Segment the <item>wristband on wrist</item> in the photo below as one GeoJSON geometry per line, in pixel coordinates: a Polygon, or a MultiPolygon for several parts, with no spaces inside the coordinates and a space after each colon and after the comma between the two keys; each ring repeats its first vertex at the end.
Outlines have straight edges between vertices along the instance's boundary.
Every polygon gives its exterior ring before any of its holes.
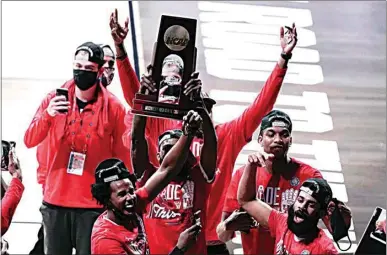
{"type": "Polygon", "coordinates": [[[281,56],[284,60],[290,60],[292,56],[292,53],[288,53],[288,54],[284,52],[283,53],[282,51],[281,56]]]}
{"type": "Polygon", "coordinates": [[[116,47],[123,53],[122,55],[118,55],[118,51],[117,53],[117,57],[115,57],[119,60],[122,60],[126,58],[127,57],[127,53],[123,44],[123,43],[119,44],[116,44],[116,47]]]}

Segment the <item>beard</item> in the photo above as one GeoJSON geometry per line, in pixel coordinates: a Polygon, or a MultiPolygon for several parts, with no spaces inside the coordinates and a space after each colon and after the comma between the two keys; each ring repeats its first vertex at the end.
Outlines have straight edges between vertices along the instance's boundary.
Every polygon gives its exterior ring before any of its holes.
{"type": "Polygon", "coordinates": [[[135,208],[136,206],[136,201],[132,202],[132,207],[127,209],[126,208],[120,209],[115,206],[111,203],[108,204],[107,209],[111,210],[119,222],[124,222],[132,220],[136,218],[135,208]]]}
{"type": "Polygon", "coordinates": [[[288,211],[288,215],[287,222],[289,230],[294,233],[297,237],[305,239],[307,243],[308,243],[314,240],[317,236],[319,232],[319,230],[317,226],[319,218],[314,216],[311,216],[299,210],[295,212],[293,206],[291,206],[288,211]],[[294,220],[294,216],[296,216],[303,219],[303,221],[298,223],[297,224],[294,220]]]}

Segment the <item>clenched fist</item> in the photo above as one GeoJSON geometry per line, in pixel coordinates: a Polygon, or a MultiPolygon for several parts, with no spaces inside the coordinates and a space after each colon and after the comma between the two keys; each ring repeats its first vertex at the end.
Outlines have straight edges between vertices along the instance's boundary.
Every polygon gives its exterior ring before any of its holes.
{"type": "Polygon", "coordinates": [[[190,110],[183,118],[183,131],[185,135],[191,135],[193,136],[201,129],[203,121],[200,115],[196,112],[192,110],[190,110]]]}

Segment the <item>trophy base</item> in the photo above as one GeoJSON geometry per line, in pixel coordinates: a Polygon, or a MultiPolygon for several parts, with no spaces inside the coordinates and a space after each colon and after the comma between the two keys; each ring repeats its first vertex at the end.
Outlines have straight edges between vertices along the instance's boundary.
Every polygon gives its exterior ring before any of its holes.
{"type": "Polygon", "coordinates": [[[135,100],[134,98],[134,103],[133,107],[131,111],[134,114],[141,115],[149,117],[166,118],[171,119],[182,120],[185,115],[187,114],[190,109],[182,109],[181,106],[177,105],[162,103],[152,100],[155,97],[147,95],[137,94],[135,100]]]}

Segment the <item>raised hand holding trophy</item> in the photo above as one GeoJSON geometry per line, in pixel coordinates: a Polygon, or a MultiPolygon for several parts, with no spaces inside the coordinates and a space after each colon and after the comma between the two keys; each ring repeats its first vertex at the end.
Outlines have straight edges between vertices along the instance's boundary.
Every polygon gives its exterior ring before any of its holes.
{"type": "Polygon", "coordinates": [[[181,120],[187,112],[196,107],[195,99],[198,97],[193,94],[187,95],[183,93],[183,86],[191,79],[197,79],[198,73],[193,73],[196,68],[196,49],[195,45],[197,20],[187,18],[168,16],[162,15],[160,25],[158,37],[153,54],[153,58],[151,72],[152,79],[156,84],[156,92],[147,91],[147,93],[140,91],[135,97],[132,113],[137,114],[155,117],[177,119],[181,120]]]}

